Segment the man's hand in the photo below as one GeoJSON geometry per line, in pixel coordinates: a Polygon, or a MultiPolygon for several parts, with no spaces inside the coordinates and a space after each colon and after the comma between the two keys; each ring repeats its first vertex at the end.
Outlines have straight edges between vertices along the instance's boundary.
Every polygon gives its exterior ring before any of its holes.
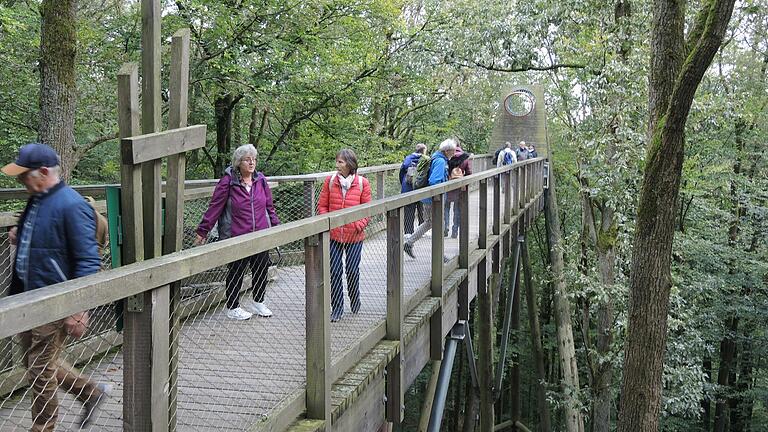
{"type": "Polygon", "coordinates": [[[86,333],[89,318],[88,311],[78,313],[74,314],[64,319],[63,322],[64,328],[66,333],[74,338],[79,339],[86,333]]]}
{"type": "Polygon", "coordinates": [[[8,235],[10,243],[15,246],[17,242],[17,227],[13,226],[8,232],[8,235]]]}
{"type": "Polygon", "coordinates": [[[201,245],[205,244],[206,240],[207,239],[198,234],[196,234],[196,237],[194,243],[196,245],[201,245]]]}

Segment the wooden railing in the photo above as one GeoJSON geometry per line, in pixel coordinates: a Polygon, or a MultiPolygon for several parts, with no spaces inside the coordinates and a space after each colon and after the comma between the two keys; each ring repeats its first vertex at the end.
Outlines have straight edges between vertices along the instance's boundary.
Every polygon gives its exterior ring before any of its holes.
{"type": "MultiPolygon", "coordinates": [[[[538,158],[499,168],[493,168],[459,179],[331,213],[313,216],[260,231],[190,249],[17,295],[0,299],[0,340],[75,313],[115,302],[137,294],[148,293],[194,275],[291,242],[303,241],[305,245],[306,345],[306,387],[273,416],[270,427],[280,431],[304,411],[306,418],[331,422],[330,385],[381,339],[394,340],[402,348],[404,339],[403,318],[428,297],[437,298],[439,306],[430,319],[430,351],[433,359],[440,359],[443,339],[455,319],[468,319],[469,304],[481,285],[487,283],[488,270],[497,273],[514,237],[533,221],[543,205],[545,159],[538,158]],[[373,336],[362,342],[359,351],[343,358],[334,365],[330,358],[330,338],[329,233],[331,229],[363,218],[386,214],[387,246],[387,318],[382,324],[384,332],[370,332],[373,336]],[[428,197],[436,204],[441,204],[443,195],[450,191],[459,191],[463,214],[468,215],[470,187],[479,189],[479,236],[477,244],[470,244],[468,217],[462,218],[458,260],[443,263],[443,235],[432,235],[431,278],[430,283],[408,299],[403,296],[403,208],[428,197]],[[454,283],[457,306],[446,300],[450,287],[445,287],[446,275],[455,270],[461,272],[454,283]],[[477,286],[469,282],[470,269],[477,271],[477,286]],[[493,207],[488,204],[488,187],[492,189],[493,207]]],[[[393,366],[387,376],[388,394],[388,420],[400,422],[403,393],[407,384],[402,376],[412,373],[393,366]]],[[[324,173],[269,179],[273,181],[300,181],[312,185],[313,197],[315,182],[325,177],[324,173]]],[[[442,233],[443,205],[432,205],[433,232],[442,233]]],[[[146,397],[155,400],[168,396],[154,393],[165,387],[146,383],[134,383],[134,387],[147,389],[146,397]]],[[[153,364],[168,364],[170,348],[153,350],[153,364]]],[[[400,167],[393,165],[370,170],[378,175],[400,167]]],[[[400,361],[399,353],[391,362],[400,361]]],[[[126,344],[133,339],[125,335],[126,344]]]]}

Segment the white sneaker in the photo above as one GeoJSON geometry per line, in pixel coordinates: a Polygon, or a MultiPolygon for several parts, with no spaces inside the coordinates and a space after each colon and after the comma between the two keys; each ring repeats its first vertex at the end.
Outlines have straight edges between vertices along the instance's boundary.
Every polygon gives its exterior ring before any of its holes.
{"type": "Polygon", "coordinates": [[[271,311],[265,304],[260,302],[256,302],[252,299],[248,298],[241,301],[241,307],[254,314],[264,317],[269,317],[273,315],[271,311]]]}
{"type": "Polygon", "coordinates": [[[227,317],[231,319],[238,320],[247,320],[252,317],[252,313],[251,313],[240,307],[233,309],[229,309],[226,313],[227,317]]]}
{"type": "Polygon", "coordinates": [[[263,303],[258,302],[254,302],[254,312],[258,315],[264,317],[271,317],[273,314],[271,310],[263,303]]]}

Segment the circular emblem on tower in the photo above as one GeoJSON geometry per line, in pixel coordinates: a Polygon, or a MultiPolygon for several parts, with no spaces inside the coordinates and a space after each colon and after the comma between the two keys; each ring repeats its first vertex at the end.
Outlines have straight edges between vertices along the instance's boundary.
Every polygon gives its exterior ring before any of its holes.
{"type": "Polygon", "coordinates": [[[515,89],[504,99],[504,107],[506,112],[513,117],[523,117],[529,115],[535,108],[536,99],[533,93],[526,89],[515,89]]]}

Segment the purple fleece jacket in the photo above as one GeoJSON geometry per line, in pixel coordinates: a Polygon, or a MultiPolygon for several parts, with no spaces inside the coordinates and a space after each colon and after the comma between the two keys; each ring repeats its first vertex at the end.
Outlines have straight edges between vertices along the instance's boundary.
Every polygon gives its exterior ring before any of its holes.
{"type": "Polygon", "coordinates": [[[224,239],[268,228],[280,223],[274,207],[271,191],[264,176],[261,172],[255,173],[253,185],[249,194],[246,188],[232,172],[232,168],[229,166],[215,188],[208,209],[205,213],[196,231],[201,237],[206,237],[218,220],[219,239],[224,239]]]}

